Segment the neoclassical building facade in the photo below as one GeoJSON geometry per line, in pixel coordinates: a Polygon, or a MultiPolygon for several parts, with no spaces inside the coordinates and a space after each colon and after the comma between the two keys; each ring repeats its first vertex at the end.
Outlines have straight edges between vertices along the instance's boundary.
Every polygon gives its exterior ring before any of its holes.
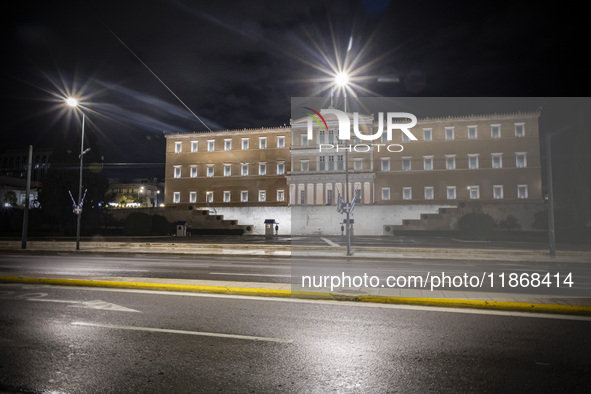
{"type": "MultiPolygon", "coordinates": [[[[538,111],[419,119],[411,131],[417,140],[412,140],[399,130],[394,130],[391,141],[384,134],[376,141],[359,140],[353,132],[350,141],[338,140],[338,123],[336,117],[326,116],[326,125],[317,124],[308,117],[292,119],[289,127],[234,130],[166,135],[165,206],[186,206],[202,209],[212,208],[228,212],[237,217],[251,218],[248,214],[253,209],[273,215],[273,209],[280,209],[285,222],[286,209],[298,208],[298,215],[306,214],[306,208],[323,207],[329,210],[315,209],[314,216],[330,215],[338,203],[338,196],[355,202],[355,209],[374,207],[376,221],[403,207],[414,215],[423,211],[433,213],[439,207],[457,207],[462,201],[496,204],[540,204],[543,200],[540,161],[538,111]]],[[[356,120],[363,133],[374,134],[378,123],[373,115],[362,115],[356,120]]],[[[333,222],[314,217],[315,223],[333,222]]]]}

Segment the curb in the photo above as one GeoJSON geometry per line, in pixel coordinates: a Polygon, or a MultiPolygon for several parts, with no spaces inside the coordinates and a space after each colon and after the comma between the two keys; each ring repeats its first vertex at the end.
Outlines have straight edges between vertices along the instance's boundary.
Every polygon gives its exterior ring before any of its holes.
{"type": "Polygon", "coordinates": [[[565,314],[591,316],[591,306],[549,304],[517,302],[463,299],[426,298],[410,297],[396,297],[373,295],[358,295],[354,296],[336,293],[295,291],[287,290],[237,287],[194,285],[138,282],[73,279],[53,278],[12,277],[0,277],[0,283],[13,283],[42,284],[68,286],[99,287],[156,290],[187,292],[275,297],[286,298],[318,299],[323,300],[378,303],[391,304],[431,306],[505,310],[527,312],[565,314]]]}

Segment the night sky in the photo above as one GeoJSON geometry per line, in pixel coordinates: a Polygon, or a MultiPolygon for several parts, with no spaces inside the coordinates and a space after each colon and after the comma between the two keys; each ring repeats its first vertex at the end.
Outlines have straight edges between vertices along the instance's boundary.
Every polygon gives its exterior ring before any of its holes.
{"type": "Polygon", "coordinates": [[[72,121],[58,99],[72,90],[83,96],[86,117],[96,127],[107,168],[136,169],[135,175],[163,177],[164,133],[267,127],[290,124],[290,97],[329,96],[329,64],[357,58],[357,93],[361,96],[410,97],[478,97],[587,96],[587,61],[582,58],[588,34],[582,12],[540,2],[533,7],[522,2],[332,1],[228,1],[105,0],[99,1],[30,1],[14,3],[15,10],[3,11],[2,114],[2,149],[51,146],[55,141],[72,141],[80,131],[79,123],[72,121]],[[377,82],[380,77],[398,77],[398,82],[377,82]]]}

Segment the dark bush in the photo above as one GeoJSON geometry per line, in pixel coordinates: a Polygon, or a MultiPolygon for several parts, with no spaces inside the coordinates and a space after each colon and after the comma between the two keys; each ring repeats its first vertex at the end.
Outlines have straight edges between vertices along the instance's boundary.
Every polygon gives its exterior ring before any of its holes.
{"type": "Polygon", "coordinates": [[[168,221],[164,216],[160,215],[154,215],[151,219],[151,231],[153,235],[168,235],[170,232],[170,224],[168,221]]]}
{"type": "Polygon", "coordinates": [[[134,235],[138,236],[149,235],[151,234],[152,220],[149,214],[142,213],[136,212],[138,213],[132,213],[128,215],[125,221],[124,228],[126,235],[134,235]]]}
{"type": "Polygon", "coordinates": [[[462,216],[459,221],[459,226],[460,236],[465,239],[484,240],[489,239],[496,225],[494,219],[489,215],[485,213],[470,213],[462,216]]]}

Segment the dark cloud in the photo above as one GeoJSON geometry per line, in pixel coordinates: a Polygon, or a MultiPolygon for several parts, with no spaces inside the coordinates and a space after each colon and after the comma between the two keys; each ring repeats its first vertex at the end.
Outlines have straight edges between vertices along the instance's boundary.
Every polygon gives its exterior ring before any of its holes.
{"type": "Polygon", "coordinates": [[[7,148],[51,143],[50,135],[63,133],[64,123],[55,120],[48,91],[61,84],[84,86],[92,92],[93,120],[104,135],[105,158],[113,161],[164,160],[162,133],[205,130],[200,118],[212,129],[248,128],[289,124],[291,98],[329,92],[316,80],[323,75],[314,65],[325,67],[336,59],[335,50],[343,56],[352,37],[352,54],[363,52],[362,63],[377,59],[363,74],[373,76],[359,85],[375,96],[587,96],[584,61],[568,49],[584,41],[582,13],[540,3],[533,7],[520,2],[400,2],[373,0],[347,1],[274,1],[105,0],[99,1],[25,1],[3,16],[2,110],[4,143],[7,148]],[[377,83],[379,75],[398,76],[400,83],[377,83]]]}

